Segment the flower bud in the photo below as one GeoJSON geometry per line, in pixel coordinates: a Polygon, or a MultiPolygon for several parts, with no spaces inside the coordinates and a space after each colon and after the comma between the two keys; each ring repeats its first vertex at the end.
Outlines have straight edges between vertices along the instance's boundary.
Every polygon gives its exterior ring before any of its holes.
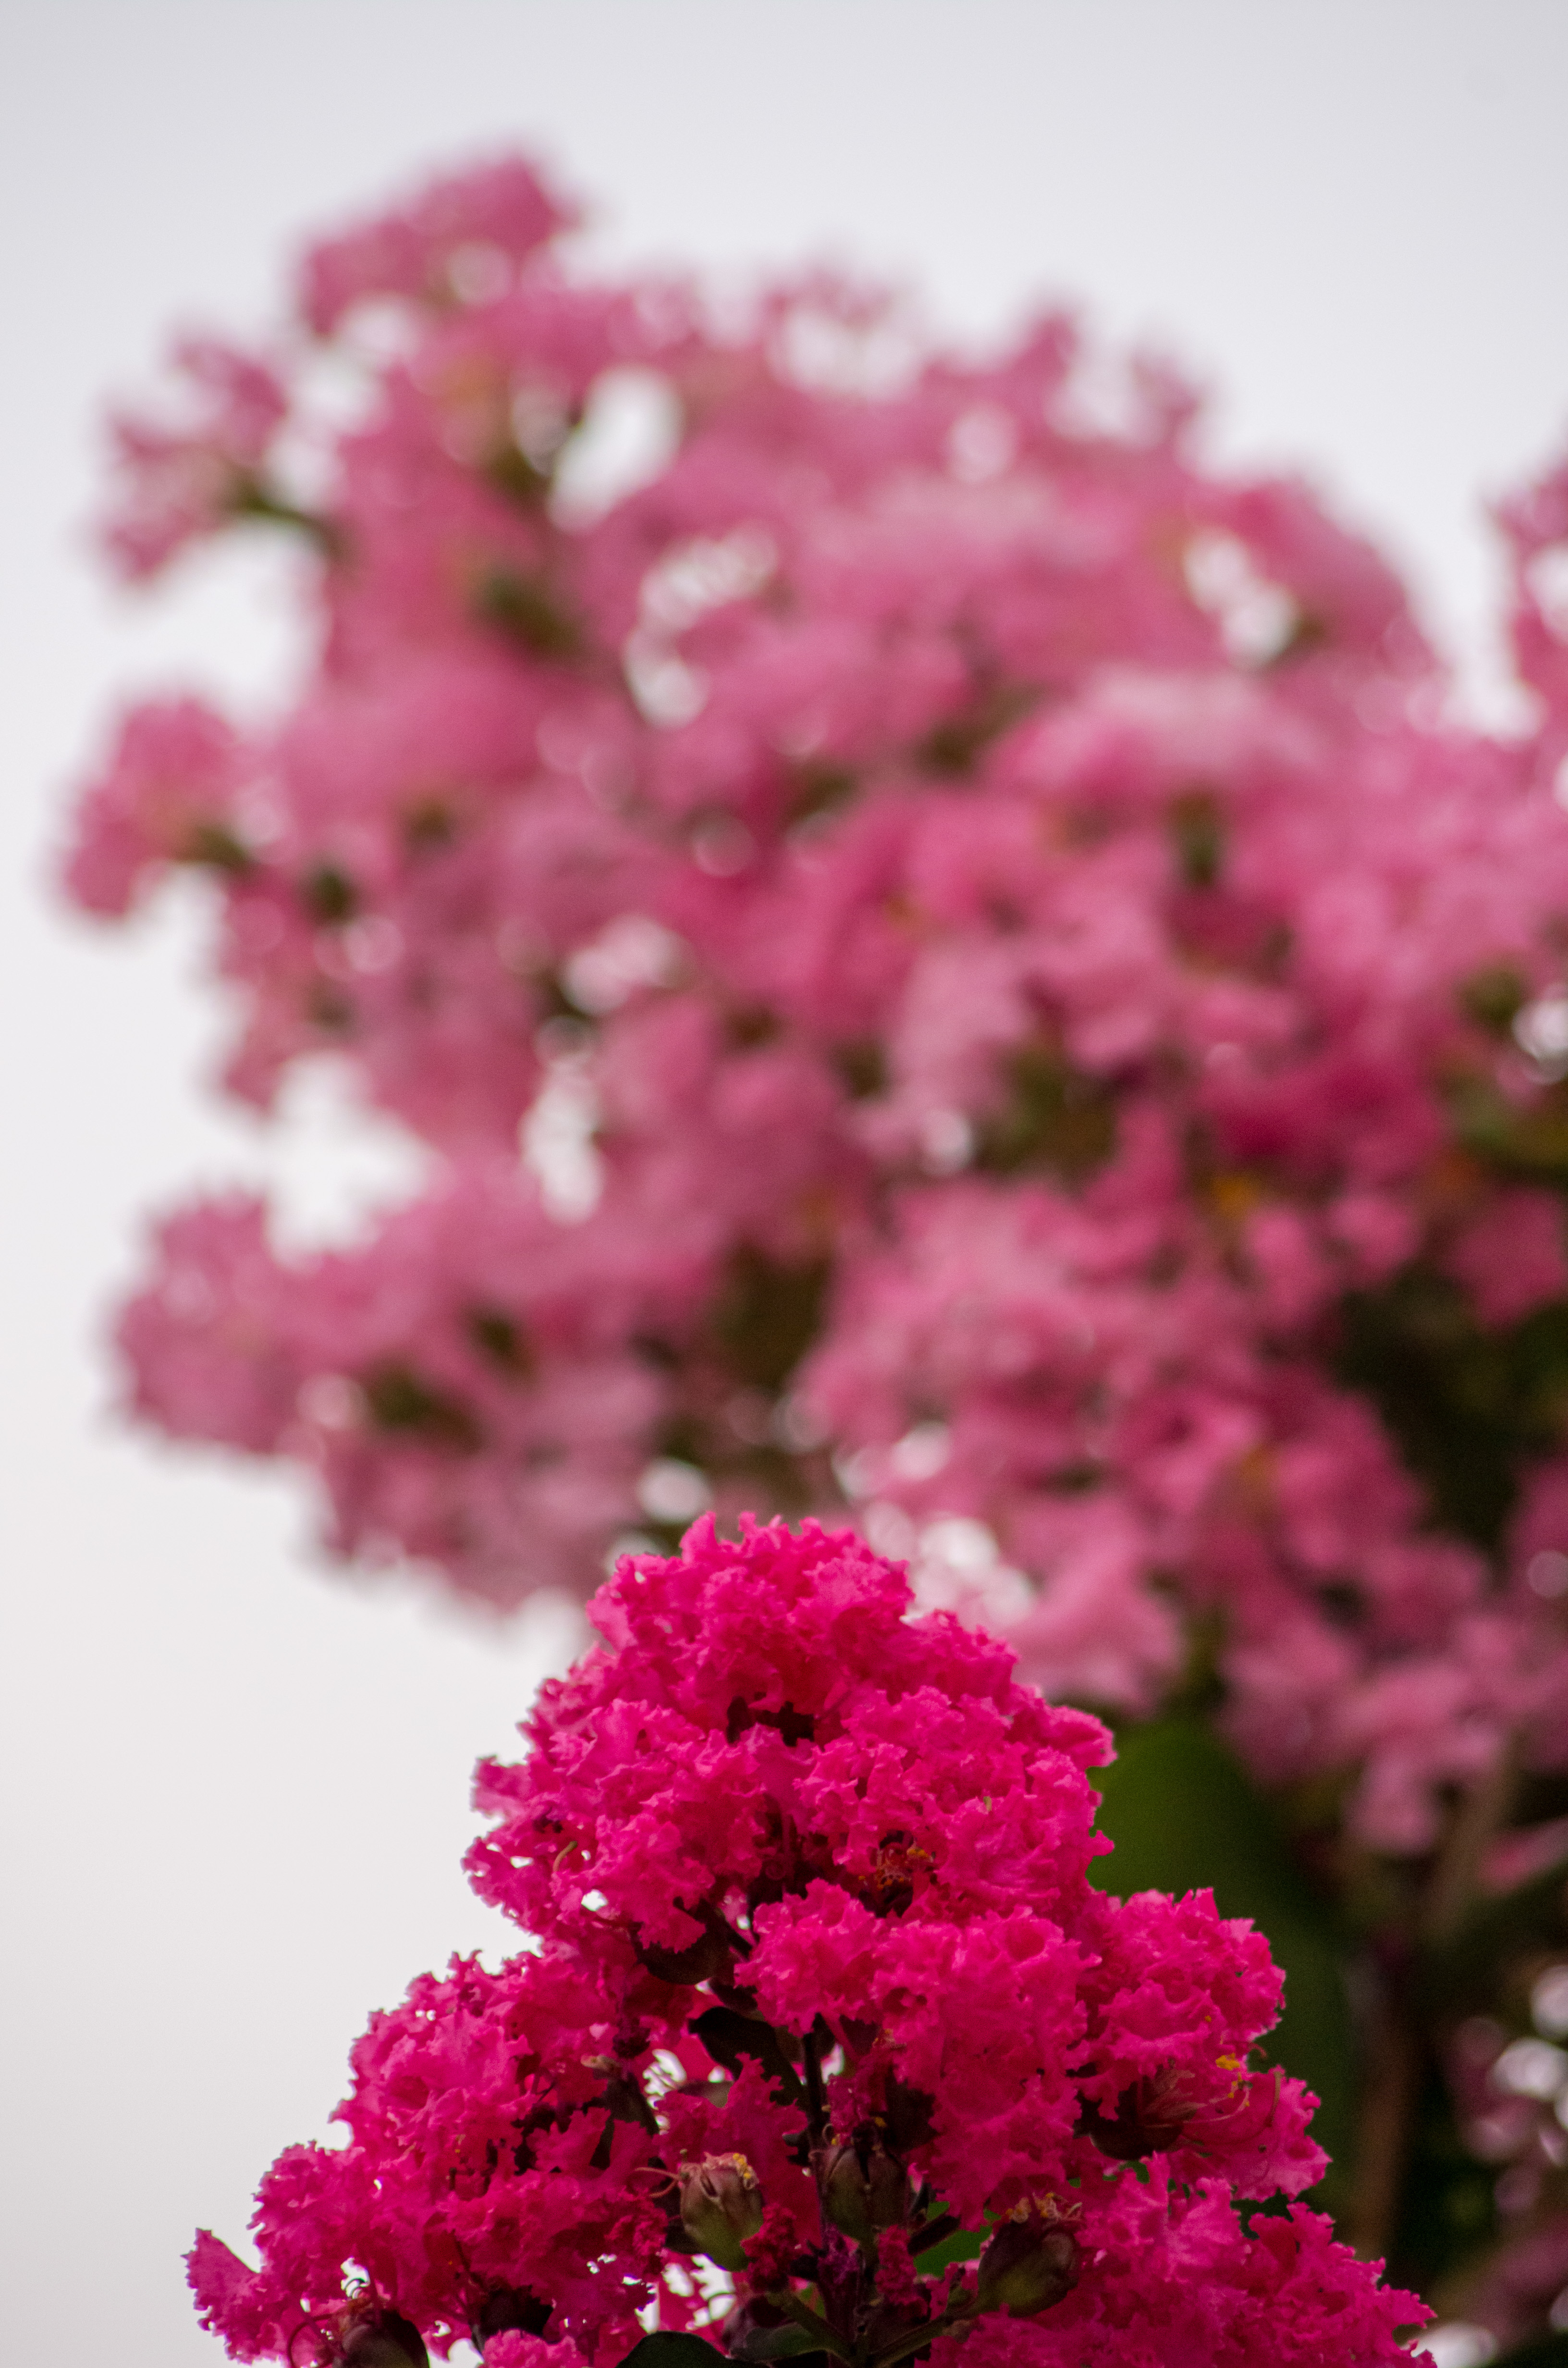
{"type": "Polygon", "coordinates": [[[908,2216],[909,2183],[905,2166],[878,2141],[870,2144],[841,2143],[827,2149],[821,2161],[820,2179],[824,2210],[835,2226],[857,2242],[869,2242],[879,2230],[903,2223],[908,2216]]]}
{"type": "Polygon", "coordinates": [[[1071,2228],[1060,2221],[1034,2211],[1020,2218],[1009,2219],[995,2231],[979,2259],[977,2301],[980,2311],[1002,2310],[1014,2318],[1034,2317],[1060,2301],[1077,2282],[1080,2263],[1079,2244],[1071,2228]]]}
{"type": "Polygon", "coordinates": [[[369,2308],[353,2310],[339,2331],[337,2359],[341,2368],[428,2368],[428,2354],[418,2328],[397,2312],[379,2304],[369,2308]]]}
{"type": "Polygon", "coordinates": [[[745,2269],[744,2240],[756,2235],[762,2225],[765,2205],[759,2183],[745,2156],[733,2153],[705,2157],[700,2164],[684,2166],[678,2175],[681,2224],[694,2245],[721,2267],[737,2271],[745,2269]]]}

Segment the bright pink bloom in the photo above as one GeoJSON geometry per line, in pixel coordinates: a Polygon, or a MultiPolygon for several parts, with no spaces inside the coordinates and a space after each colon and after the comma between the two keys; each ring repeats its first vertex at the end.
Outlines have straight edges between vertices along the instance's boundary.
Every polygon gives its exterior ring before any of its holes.
{"type": "Polygon", "coordinates": [[[1017,1683],[1006,1648],[938,1613],[915,1619],[904,1577],[848,1534],[750,1525],[733,1545],[702,1522],[676,1559],[628,1559],[591,1607],[603,1643],[540,1696],[522,1765],[482,1769],[479,1796],[496,1822],[472,1856],[475,1885],[525,1925],[536,1945],[494,1974],[462,1959],[373,2021],[356,2049],[341,2148],[293,2147],[262,2183],[256,2271],[205,2233],[190,2258],[201,2313],[236,2358],[353,2362],[356,2329],[369,2323],[443,2352],[471,2330],[500,2368],[620,2360],[652,2311],[664,2328],[699,2327],[733,2356],[806,2294],[869,2363],[928,2321],[935,2359],[957,2360],[959,2329],[988,2357],[1057,2363],[1221,2360],[1236,2367],[1404,2361],[1393,2330],[1425,2315],[1415,2297],[1385,2290],[1310,2211],[1248,2223],[1241,2200],[1297,2193],[1322,2170],[1300,2084],[1249,2060],[1278,2009],[1281,1980],[1258,1933],[1218,1917],[1209,1894],[1118,1901],[1094,1887],[1093,1770],[1109,1751],[1098,1723],[1017,1683]],[[952,2226],[997,2229],[974,2270],[922,2274],[922,2247],[952,2226]]]}

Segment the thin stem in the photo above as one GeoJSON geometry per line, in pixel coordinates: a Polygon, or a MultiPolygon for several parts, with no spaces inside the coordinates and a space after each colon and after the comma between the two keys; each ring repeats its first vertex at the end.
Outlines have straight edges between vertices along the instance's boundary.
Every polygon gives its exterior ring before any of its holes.
{"type": "Polygon", "coordinates": [[[815,2338],[823,2347],[846,2362],[854,2362],[856,2356],[853,2349],[830,2323],[790,2289],[781,2289],[767,2298],[815,2338]]]}
{"type": "Polygon", "coordinates": [[[1422,1938],[1428,1946],[1442,1948],[1457,1935],[1473,1899],[1485,1850],[1510,1812],[1517,1779],[1518,1738],[1508,1736],[1492,1766],[1464,1797],[1455,1812],[1431,1876],[1422,1917],[1422,1938]]]}
{"type": "Polygon", "coordinates": [[[660,2124],[639,2078],[634,2074],[627,2073],[620,2076],[615,2086],[624,2093],[625,2100],[636,2120],[647,2134],[656,2138],[661,2135],[660,2124]]]}
{"type": "MultiPolygon", "coordinates": [[[[1415,1994],[1418,1963],[1403,1951],[1397,1961],[1383,1966],[1383,1988],[1369,2041],[1354,2159],[1355,2190],[1346,2231],[1363,2259],[1385,2258],[1396,2229],[1412,2119],[1419,2093],[1423,2049],[1415,1994]]],[[[1518,1780],[1518,1737],[1507,1736],[1493,1764],[1455,1807],[1415,1920],[1416,1941],[1422,1952],[1442,1951],[1457,1938],[1474,1901],[1486,1850],[1509,1814],[1518,1780]]]]}
{"type": "Polygon", "coordinates": [[[1409,2123],[1418,2085],[1419,2046],[1402,1984],[1386,1989],[1371,2039],[1354,2154],[1355,2186],[1345,2230],[1358,2255],[1367,2260],[1386,2258],[1395,2222],[1408,2143],[1409,2123]]]}
{"type": "Polygon", "coordinates": [[[825,2098],[819,2051],[814,2026],[802,2036],[802,2051],[808,2109],[808,2123],[813,2148],[820,2146],[825,2135],[825,2098]]]}
{"type": "Polygon", "coordinates": [[[307,536],[328,558],[340,555],[342,544],[341,531],[332,520],[292,503],[258,476],[242,477],[230,504],[233,516],[286,526],[307,536]]]}
{"type": "Polygon", "coordinates": [[[892,2368],[892,2364],[923,2349],[959,2321],[973,2315],[971,2298],[966,2296],[950,2305],[940,2314],[910,2329],[892,2345],[871,2355],[869,2368],[892,2368]]]}
{"type": "Polygon", "coordinates": [[[945,2212],[909,2233],[909,2243],[912,2255],[918,2255],[958,2231],[960,2225],[958,2215],[950,2212],[945,2212]]]}

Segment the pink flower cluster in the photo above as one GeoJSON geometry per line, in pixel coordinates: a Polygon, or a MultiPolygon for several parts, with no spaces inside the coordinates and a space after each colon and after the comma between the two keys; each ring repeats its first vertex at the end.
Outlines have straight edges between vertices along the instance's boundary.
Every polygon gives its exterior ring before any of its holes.
{"type": "Polygon", "coordinates": [[[848,1534],[749,1524],[736,1545],[701,1521],[676,1557],[627,1559],[591,1607],[604,1642],[540,1698],[521,1765],[481,1767],[478,1797],[495,1821],[470,1861],[475,1885],[534,1937],[496,1973],[461,1958],[374,2021],[355,2051],[343,2146],[291,2148],[266,2178],[256,2214],[258,2270],[204,2233],[190,2259],[200,2309],[236,2357],[412,2368],[470,2335],[493,2368],[612,2368],[649,2327],[696,2331],[742,2362],[824,2354],[867,2368],[928,2352],[934,2368],[983,2367],[1363,2368],[1408,2361],[1394,2331],[1426,2316],[1415,2297],[1388,2290],[1303,2206],[1248,2219],[1243,2201],[1296,2194],[1322,2169],[1301,2084],[1248,2060],[1278,2009],[1281,1981],[1257,1932],[1217,1915],[1209,1894],[1113,1899],[1090,1884],[1096,1801],[1085,1772],[1109,1756],[1103,1728],[1015,1680],[1011,1651],[940,1612],[914,1618],[905,1576],[848,1534]]]}
{"type": "Polygon", "coordinates": [[[294,520],[315,555],[316,658],[275,724],[244,734],[189,699],[138,708],[83,803],[68,873],[84,905],[117,914],[180,864],[212,882],[220,970],[244,1017],[229,1083],[261,1104],[297,1062],[335,1057],[435,1156],[429,1194],[329,1257],[278,1256],[259,1208],[210,1203],[174,1218],[122,1328],[138,1406],[174,1431],[314,1465],[344,1552],[414,1554],[501,1604],[548,1579],[588,1588],[618,1538],[665,1543],[697,1505],[849,1511],[875,1545],[912,1560],[922,1594],[1000,1623],[1051,1692],[1142,1712],[1181,1680],[1195,1635],[1215,1638],[1230,1735],[1267,1779],[1351,1773],[1358,1833],[1389,1851],[1430,1848],[1444,1789],[1470,1784],[1512,1736],[1536,1766],[1568,1759],[1568,1661],[1559,1605],[1527,1572],[1568,1542],[1554,1438],[1531,1435],[1517,1557],[1439,1528],[1370,1400],[1335,1365],[1341,1306],[1430,1273],[1494,1343],[1565,1297],[1568,825],[1551,786],[1568,735],[1566,477],[1511,510],[1522,661],[1545,720],[1508,743],[1451,721],[1443,675],[1389,568],[1292,481],[1224,479],[1199,465],[1191,396],[1159,370],[1130,369],[1118,417],[1097,415],[1072,326],[1053,316],[985,362],[930,350],[885,301],[817,278],[765,290],[744,319],[673,283],[596,283],[562,257],[565,207],[509,163],[451,182],[306,258],[296,327],[266,362],[193,348],[194,427],[120,431],[121,495],[110,540],[134,572],[235,519],[294,520]],[[320,338],[361,387],[348,417],[313,405],[320,338]]]}

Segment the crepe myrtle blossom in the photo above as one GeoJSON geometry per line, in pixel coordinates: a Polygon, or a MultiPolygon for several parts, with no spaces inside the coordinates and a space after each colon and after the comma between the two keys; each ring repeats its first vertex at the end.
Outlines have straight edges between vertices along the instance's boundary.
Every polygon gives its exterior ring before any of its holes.
{"type": "Polygon", "coordinates": [[[257,2269],[204,2233],[189,2263],[200,2311],[237,2359],[412,2368],[469,2337],[492,2368],[568,2368],[620,2362],[649,2328],[688,2332],[735,2360],[957,2361],[1159,2368],[1408,2362],[1394,2331],[1426,2316],[1415,2297],[1386,2289],[1295,2196],[1321,2169],[1301,2085],[1255,2060],[1281,1992],[1266,1941],[1202,1895],[1112,1899],[1087,1880],[1099,1851],[1090,1772],[1109,1756],[1104,1727],[1017,1680],[1011,1649],[939,1612],[915,1617],[905,1576],[847,1532],[751,1523],[730,1543],[704,1518],[674,1558],[628,1557],[590,1607],[602,1641],[540,1697],[521,1764],[482,1766],[477,1796],[494,1822],[469,1861],[475,1888],[522,1925],[529,1944],[495,1972],[460,1957],[373,2021],[354,2051],[342,2146],[291,2147],[263,2181],[255,2221],[257,2269]]]}
{"type": "Polygon", "coordinates": [[[457,1588],[506,1606],[543,1582],[590,1590],[618,1539],[668,1544],[697,1506],[821,1510],[914,1561],[924,1593],[1005,1626],[1040,1683],[1121,1714],[1155,1709],[1206,1658],[1230,1738],[1270,1782],[1346,1782],[1350,1829],[1384,1853],[1430,1851],[1448,1800],[1508,1750],[1533,1770],[1568,1762],[1563,1606],[1528,1574],[1560,1552],[1568,1313],[1561,1192],[1568,1175],[1568,825],[1552,789],[1568,744],[1568,495],[1560,473],[1507,507],[1517,646],[1538,723],[1506,741],[1454,720],[1444,671],[1386,563],[1293,479],[1226,477],[1201,462],[1195,398],[1166,369],[1134,362],[1107,413],[1069,320],[1050,315],[989,360],[942,351],[881,294],[807,275],[719,310],[675,281],[595,279],[562,244],[574,210],[518,161],[452,177],[305,256],[291,315],[264,354],[187,341],[167,418],[118,421],[110,553],[142,578],[200,539],[265,522],[300,536],[312,653],[270,720],[243,728],[188,695],[134,707],[82,796],[66,877],[88,910],[122,915],[178,871],[207,882],[217,968],[237,1020],[228,1085],[263,1107],[295,1066],[328,1055],[428,1148],[428,1190],[326,1257],[281,1252],[260,1204],[207,1201],[166,1219],[120,1331],[134,1405],[165,1429],[314,1469],[343,1554],[418,1556],[457,1588]]]}

